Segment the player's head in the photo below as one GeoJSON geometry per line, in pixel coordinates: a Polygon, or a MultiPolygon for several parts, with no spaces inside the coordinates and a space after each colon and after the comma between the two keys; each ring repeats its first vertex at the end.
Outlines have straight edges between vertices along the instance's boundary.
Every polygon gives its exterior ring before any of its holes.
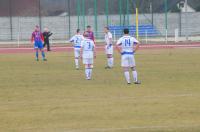
{"type": "Polygon", "coordinates": [[[87,31],[91,31],[91,26],[89,24],[87,27],[87,31]]]}
{"type": "Polygon", "coordinates": [[[49,31],[48,28],[44,28],[44,31],[47,32],[49,31]]]}
{"type": "Polygon", "coordinates": [[[40,28],[37,24],[35,27],[35,31],[40,31],[40,28]]]}
{"type": "Polygon", "coordinates": [[[76,32],[78,35],[80,33],[80,29],[77,29],[76,32]]]}
{"type": "Polygon", "coordinates": [[[89,38],[89,36],[88,32],[84,32],[83,36],[86,38],[89,38]]]}
{"type": "Polygon", "coordinates": [[[129,34],[129,29],[127,28],[124,29],[124,34],[127,35],[129,34]]]}
{"type": "Polygon", "coordinates": [[[105,26],[107,27],[104,27],[104,32],[107,33],[109,32],[109,27],[105,26]]]}

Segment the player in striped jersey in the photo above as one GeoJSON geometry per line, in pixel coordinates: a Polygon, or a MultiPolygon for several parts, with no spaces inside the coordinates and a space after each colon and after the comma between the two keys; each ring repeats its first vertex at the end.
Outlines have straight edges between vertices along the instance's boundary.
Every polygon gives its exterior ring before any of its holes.
{"type": "Polygon", "coordinates": [[[77,31],[76,35],[75,35],[70,39],[71,40],[69,41],[74,43],[74,52],[75,60],[75,64],[77,71],[79,68],[79,62],[80,54],[81,44],[81,40],[82,42],[84,38],[83,35],[80,34],[80,29],[77,29],[77,31]]]}
{"type": "Polygon", "coordinates": [[[123,67],[124,73],[125,78],[128,84],[131,84],[129,70],[130,68],[132,71],[134,82],[136,84],[140,84],[142,83],[138,80],[138,76],[137,74],[135,60],[134,55],[137,50],[138,50],[140,42],[133,37],[132,38],[129,34],[129,29],[124,29],[124,36],[119,39],[116,44],[116,47],[118,51],[121,55],[121,66],[123,67]]]}
{"type": "Polygon", "coordinates": [[[36,58],[35,57],[36,61],[39,61],[39,57],[38,59],[39,56],[39,53],[38,53],[40,49],[42,55],[42,59],[43,61],[47,61],[47,59],[45,57],[45,53],[43,48],[44,38],[42,32],[40,32],[40,29],[38,25],[37,27],[36,25],[35,30],[32,34],[31,39],[31,44],[34,44],[35,53],[36,55],[35,54],[36,58]]]}

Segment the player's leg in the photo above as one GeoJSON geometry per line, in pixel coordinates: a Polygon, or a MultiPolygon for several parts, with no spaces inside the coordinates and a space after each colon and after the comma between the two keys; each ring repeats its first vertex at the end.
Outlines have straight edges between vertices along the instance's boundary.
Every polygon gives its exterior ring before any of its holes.
{"type": "Polygon", "coordinates": [[[48,60],[46,59],[44,50],[42,42],[39,42],[38,45],[39,50],[40,49],[42,56],[43,61],[44,61],[48,60]]]}
{"type": "Polygon", "coordinates": [[[44,41],[43,47],[47,46],[46,45],[46,42],[44,41]]]}
{"type": "Polygon", "coordinates": [[[86,58],[83,58],[83,63],[85,66],[85,74],[87,81],[89,78],[89,71],[88,62],[86,58]]]}
{"type": "Polygon", "coordinates": [[[40,50],[42,55],[42,59],[43,61],[47,61],[44,50],[42,47],[40,50]]]}
{"type": "Polygon", "coordinates": [[[127,84],[131,84],[130,79],[129,68],[129,64],[128,59],[126,55],[123,55],[121,59],[121,65],[123,69],[125,78],[127,82],[127,84]]]}
{"type": "Polygon", "coordinates": [[[138,74],[137,73],[135,61],[134,56],[131,56],[129,61],[130,61],[131,70],[132,70],[133,79],[135,84],[141,84],[141,83],[138,79],[138,74]]]}
{"type": "Polygon", "coordinates": [[[108,69],[113,67],[114,62],[113,53],[113,46],[106,46],[106,50],[107,60],[107,65],[106,70],[108,67],[108,69]]]}
{"type": "Polygon", "coordinates": [[[113,66],[114,61],[113,56],[112,54],[107,54],[107,64],[109,68],[112,68],[113,66]]]}
{"type": "Polygon", "coordinates": [[[83,59],[83,63],[85,66],[85,75],[87,80],[91,80],[92,75],[93,63],[93,59],[90,59],[86,58],[88,59],[83,59]]]}
{"type": "Polygon", "coordinates": [[[90,81],[92,77],[93,65],[93,58],[89,59],[89,66],[88,64],[89,70],[89,79],[90,81]]]}
{"type": "Polygon", "coordinates": [[[36,61],[39,61],[39,57],[38,48],[35,48],[35,57],[36,61]]]}
{"type": "Polygon", "coordinates": [[[80,50],[78,49],[74,49],[75,63],[76,69],[79,69],[79,64],[80,50]]]}
{"type": "Polygon", "coordinates": [[[35,60],[38,61],[39,61],[39,57],[38,48],[38,42],[36,42],[34,43],[35,55],[35,60]]]}
{"type": "Polygon", "coordinates": [[[50,49],[50,45],[48,40],[46,44],[47,44],[47,51],[52,51],[50,49]]]}

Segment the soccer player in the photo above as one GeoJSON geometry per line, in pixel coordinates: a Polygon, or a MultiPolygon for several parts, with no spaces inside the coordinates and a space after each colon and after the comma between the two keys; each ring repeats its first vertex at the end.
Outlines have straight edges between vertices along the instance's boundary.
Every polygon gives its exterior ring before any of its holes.
{"type": "Polygon", "coordinates": [[[53,33],[50,32],[48,28],[45,28],[43,34],[44,38],[44,42],[43,46],[44,48],[47,44],[47,51],[52,51],[50,49],[49,38],[53,33]]]}
{"type": "Polygon", "coordinates": [[[111,32],[110,32],[108,27],[106,27],[104,28],[105,36],[105,52],[107,56],[107,67],[106,65],[105,69],[109,69],[113,67],[114,60],[113,55],[113,49],[112,40],[112,36],[111,32]]]}
{"type": "Polygon", "coordinates": [[[84,32],[87,33],[89,37],[88,38],[94,41],[94,34],[90,25],[88,25],[87,28],[88,29],[84,32]]]}
{"type": "Polygon", "coordinates": [[[39,60],[38,56],[39,58],[39,53],[38,53],[40,49],[42,55],[42,59],[43,61],[47,61],[47,59],[45,57],[45,53],[43,48],[43,44],[44,40],[43,35],[40,31],[40,29],[38,25],[37,27],[36,25],[35,30],[32,34],[31,41],[32,45],[34,42],[34,46],[36,57],[36,61],[40,61],[39,60]]]}
{"type": "Polygon", "coordinates": [[[134,56],[135,52],[138,50],[140,42],[133,37],[132,38],[129,34],[129,29],[124,29],[124,36],[119,39],[116,44],[117,51],[121,54],[121,66],[123,67],[124,73],[125,78],[128,84],[131,84],[129,70],[130,68],[132,71],[134,82],[134,84],[140,84],[142,83],[138,80],[138,76],[137,74],[135,61],[134,56]]]}
{"type": "Polygon", "coordinates": [[[81,57],[83,61],[83,63],[85,66],[85,72],[86,78],[87,80],[91,80],[92,75],[93,63],[93,58],[96,58],[96,53],[94,41],[89,38],[90,37],[89,34],[88,35],[85,31],[84,35],[85,39],[81,42],[81,57]]]}
{"type": "Polygon", "coordinates": [[[77,34],[73,36],[70,40],[70,42],[73,42],[74,44],[74,52],[75,60],[75,64],[77,71],[79,68],[79,62],[80,54],[81,44],[81,40],[82,42],[84,38],[83,35],[80,34],[80,29],[77,29],[76,33],[77,34]]]}

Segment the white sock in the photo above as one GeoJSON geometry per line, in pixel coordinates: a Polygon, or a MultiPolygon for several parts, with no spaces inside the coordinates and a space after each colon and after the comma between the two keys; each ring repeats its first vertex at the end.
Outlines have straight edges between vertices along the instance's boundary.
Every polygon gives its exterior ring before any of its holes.
{"type": "Polygon", "coordinates": [[[108,58],[107,60],[107,64],[109,67],[113,67],[113,61],[114,59],[112,58],[108,58]]]}
{"type": "Polygon", "coordinates": [[[89,78],[90,70],[91,69],[86,68],[85,71],[86,79],[88,79],[89,78]]]}
{"type": "Polygon", "coordinates": [[[114,62],[114,58],[110,58],[109,61],[110,59],[110,67],[113,67],[114,62]]]}
{"type": "Polygon", "coordinates": [[[79,60],[77,59],[75,59],[75,64],[77,69],[79,66],[79,60]]]}
{"type": "Polygon", "coordinates": [[[138,81],[137,77],[138,79],[137,71],[132,71],[133,75],[134,82],[137,82],[138,81]]]}
{"type": "Polygon", "coordinates": [[[125,71],[127,72],[124,72],[124,75],[126,79],[127,83],[130,83],[130,76],[129,71],[125,71]]]}
{"type": "Polygon", "coordinates": [[[110,66],[110,58],[107,58],[107,66],[111,67],[110,66]]]}
{"type": "Polygon", "coordinates": [[[93,68],[89,69],[89,77],[91,80],[92,74],[92,69],[93,68]]]}

